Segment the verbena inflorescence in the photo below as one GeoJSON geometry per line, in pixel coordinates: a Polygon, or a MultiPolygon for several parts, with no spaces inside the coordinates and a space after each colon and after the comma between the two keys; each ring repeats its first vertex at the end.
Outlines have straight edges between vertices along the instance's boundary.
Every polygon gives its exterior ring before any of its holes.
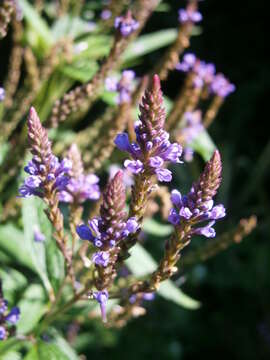
{"type": "MultiPolygon", "coordinates": [[[[209,245],[215,235],[214,222],[226,216],[224,204],[213,204],[221,181],[222,162],[220,154],[213,144],[205,150],[200,140],[216,116],[227,96],[235,90],[235,86],[222,74],[216,71],[215,65],[201,60],[193,53],[186,52],[195,28],[203,20],[196,0],[189,1],[186,8],[181,8],[175,18],[177,29],[171,43],[149,71],[142,75],[141,68],[131,69],[143,60],[141,54],[149,52],[140,41],[131,47],[145,24],[161,1],[155,0],[135,0],[128,7],[126,1],[111,0],[98,9],[98,23],[88,23],[83,19],[78,20],[78,15],[84,11],[81,2],[57,2],[54,9],[56,13],[53,33],[46,27],[36,34],[32,33],[29,15],[23,20],[16,2],[7,0],[0,7],[0,35],[5,37],[8,27],[12,27],[13,46],[8,76],[0,88],[0,117],[1,125],[0,144],[4,144],[0,162],[0,190],[5,189],[19,175],[24,158],[26,176],[19,188],[19,196],[8,199],[8,191],[3,191],[3,217],[11,215],[17,222],[20,207],[24,207],[22,221],[18,220],[15,228],[18,239],[24,225],[28,243],[19,258],[19,265],[27,267],[41,278],[45,290],[35,326],[23,340],[39,344],[39,340],[64,312],[68,312],[77,301],[81,301],[84,315],[89,311],[89,318],[96,316],[96,307],[101,310],[102,320],[110,326],[123,327],[130,318],[145,314],[144,301],[153,300],[162,282],[175,275],[183,248],[198,234],[208,238],[209,245]],[[133,256],[133,250],[140,249],[153,264],[151,257],[142,246],[147,237],[144,226],[153,227],[157,222],[160,227],[166,224],[170,233],[164,244],[161,259],[153,270],[136,269],[140,259],[132,262],[125,261],[133,256]],[[187,163],[193,160],[195,149],[207,162],[199,178],[193,184],[187,195],[182,194],[179,174],[187,168],[187,163]],[[183,86],[173,99],[163,97],[162,88],[170,72],[183,72],[183,86]],[[36,207],[32,213],[24,210],[27,200],[36,207]],[[55,40],[55,28],[63,32],[63,38],[55,40]],[[27,142],[31,153],[31,160],[26,156],[27,142]],[[26,247],[32,253],[25,259],[26,247]],[[133,114],[139,108],[138,118],[133,114]],[[32,220],[24,223],[30,215],[32,220]],[[166,115],[165,102],[169,109],[166,115]],[[24,21],[28,24],[24,32],[24,21]],[[28,197],[37,198],[31,202],[28,197]],[[8,156],[10,148],[13,156],[8,156]],[[88,308],[89,302],[95,305],[88,308]]],[[[0,288],[0,341],[16,335],[16,327],[20,314],[19,307],[10,308],[0,288]]],[[[29,8],[40,17],[44,13],[53,21],[53,12],[41,2],[36,2],[37,9],[29,8]]],[[[246,220],[233,234],[241,238],[255,225],[246,220]]],[[[69,311],[68,320],[73,325],[73,311],[69,311]]],[[[177,285],[170,283],[178,295],[177,285]]],[[[154,41],[150,47],[159,48],[154,41]]],[[[74,312],[81,312],[79,305],[74,312]]]]}

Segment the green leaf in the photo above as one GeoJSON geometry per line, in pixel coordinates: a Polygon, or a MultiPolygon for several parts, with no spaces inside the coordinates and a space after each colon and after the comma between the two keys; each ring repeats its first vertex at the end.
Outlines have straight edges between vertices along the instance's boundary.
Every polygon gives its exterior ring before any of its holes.
{"type": "Polygon", "coordinates": [[[0,360],[5,359],[3,355],[8,356],[8,354],[12,353],[26,343],[27,341],[18,339],[13,337],[10,338],[4,341],[0,341],[0,360]]]}
{"type": "Polygon", "coordinates": [[[41,230],[41,225],[46,221],[45,214],[42,220],[43,210],[43,204],[41,200],[33,197],[31,197],[23,200],[22,213],[23,222],[24,226],[24,237],[25,247],[27,250],[37,273],[40,277],[48,293],[53,292],[52,287],[48,278],[46,264],[46,253],[44,243],[36,243],[34,240],[34,231],[35,227],[41,230]]]}
{"type": "Polygon", "coordinates": [[[167,30],[156,31],[156,32],[140,36],[133,44],[129,46],[124,55],[123,60],[126,62],[145,55],[170,44],[176,39],[177,33],[177,29],[165,29],[167,30]]]}
{"type": "Polygon", "coordinates": [[[203,130],[199,135],[192,143],[191,145],[192,149],[200,154],[205,161],[208,161],[211,157],[216,148],[216,146],[214,143],[206,130],[203,130]]]}
{"type": "Polygon", "coordinates": [[[70,359],[56,344],[52,343],[46,343],[42,341],[39,341],[28,353],[24,360],[70,360],[70,359]]]}
{"type": "Polygon", "coordinates": [[[45,294],[42,285],[34,284],[29,286],[22,296],[22,300],[18,303],[21,313],[20,319],[17,325],[17,329],[18,333],[22,334],[26,334],[30,332],[36,325],[45,312],[47,308],[45,301],[45,294]]]}
{"type": "Polygon", "coordinates": [[[73,38],[73,39],[80,36],[81,35],[90,31],[89,22],[85,21],[79,17],[73,16],[66,14],[68,15],[61,16],[53,25],[51,29],[52,35],[54,39],[58,40],[62,38],[67,36],[73,38]]]}
{"type": "Polygon", "coordinates": [[[165,225],[160,223],[154,219],[151,219],[149,218],[145,220],[143,226],[143,230],[147,233],[157,236],[161,236],[161,237],[170,235],[171,234],[173,230],[173,226],[169,225],[165,225]]]}
{"type": "Polygon", "coordinates": [[[19,230],[12,224],[7,224],[0,226],[0,250],[4,251],[14,262],[25,266],[34,271],[34,265],[32,260],[29,256],[29,254],[25,245],[25,241],[23,232],[19,230]]]}
{"type": "Polygon", "coordinates": [[[3,291],[6,299],[12,304],[13,300],[18,292],[23,291],[27,285],[28,284],[27,279],[22,273],[14,269],[8,268],[4,268],[0,269],[0,277],[2,280],[3,291]]]}
{"type": "MultiPolygon", "coordinates": [[[[156,262],[152,257],[140,244],[136,244],[131,250],[131,256],[126,260],[126,264],[135,276],[140,277],[146,276],[156,270],[158,266],[156,262]]],[[[167,299],[172,301],[178,305],[188,309],[196,309],[200,306],[199,302],[191,298],[185,294],[170,280],[167,280],[163,282],[158,291],[159,295],[167,299]]]]}
{"type": "Polygon", "coordinates": [[[52,334],[54,339],[54,342],[63,353],[67,356],[69,360],[79,360],[79,357],[67,341],[58,333],[53,329],[50,334],[52,334]]]}
{"type": "Polygon", "coordinates": [[[71,64],[64,65],[60,70],[61,72],[70,78],[81,82],[87,82],[91,79],[98,69],[98,67],[97,63],[93,61],[89,61],[89,59],[81,59],[74,62],[71,64]]]}
{"type": "Polygon", "coordinates": [[[22,359],[22,357],[20,353],[14,351],[10,351],[4,355],[1,359],[4,360],[18,360],[22,359]]]}
{"type": "Polygon", "coordinates": [[[26,0],[20,0],[19,2],[20,6],[22,9],[24,17],[29,26],[33,32],[38,38],[38,40],[43,49],[48,50],[46,49],[50,48],[53,43],[53,38],[51,33],[47,24],[38,13],[34,7],[26,0]]]}

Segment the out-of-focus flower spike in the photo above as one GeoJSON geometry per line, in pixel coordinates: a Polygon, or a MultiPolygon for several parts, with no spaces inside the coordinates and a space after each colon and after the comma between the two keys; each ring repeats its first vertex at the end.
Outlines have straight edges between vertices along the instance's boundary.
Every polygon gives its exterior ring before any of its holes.
{"type": "Polygon", "coordinates": [[[10,22],[13,14],[15,10],[16,6],[15,5],[15,0],[3,0],[3,1],[0,6],[0,39],[1,39],[5,37],[7,33],[7,29],[10,22]]]}
{"type": "Polygon", "coordinates": [[[84,170],[82,161],[81,154],[79,150],[77,145],[74,143],[73,143],[70,148],[68,152],[67,157],[72,163],[72,167],[70,171],[70,176],[74,178],[78,178],[82,175],[83,175],[84,170]]]}
{"type": "Polygon", "coordinates": [[[34,107],[31,107],[30,110],[27,123],[28,127],[28,139],[31,153],[35,156],[35,161],[41,164],[43,164],[49,169],[51,162],[53,158],[51,146],[51,142],[49,141],[47,132],[42,125],[37,113],[34,107]]]}
{"type": "Polygon", "coordinates": [[[103,195],[103,201],[100,210],[100,215],[104,222],[103,227],[107,228],[113,225],[123,221],[125,214],[125,203],[126,199],[125,192],[125,188],[123,182],[123,173],[120,169],[116,174],[112,180],[109,183],[103,195]]]}

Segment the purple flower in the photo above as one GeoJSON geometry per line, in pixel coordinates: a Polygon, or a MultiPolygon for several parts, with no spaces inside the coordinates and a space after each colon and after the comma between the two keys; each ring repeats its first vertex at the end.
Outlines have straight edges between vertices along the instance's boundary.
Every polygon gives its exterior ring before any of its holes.
{"type": "Polygon", "coordinates": [[[116,77],[110,77],[106,78],[105,82],[105,86],[108,91],[116,91],[118,92],[117,103],[120,104],[126,103],[130,102],[131,98],[131,93],[133,89],[133,81],[135,77],[135,72],[132,70],[124,70],[119,81],[117,81],[116,77]]]}
{"type": "Polygon", "coordinates": [[[132,217],[128,219],[126,223],[126,228],[124,229],[130,233],[135,233],[137,231],[138,227],[139,226],[137,221],[135,217],[132,217]]]}
{"type": "Polygon", "coordinates": [[[27,197],[33,195],[41,197],[43,196],[43,191],[45,183],[53,183],[53,187],[59,191],[66,189],[69,181],[68,172],[71,166],[71,164],[67,159],[63,159],[61,163],[59,161],[55,156],[52,160],[50,171],[46,177],[44,176],[44,172],[46,172],[46,167],[42,164],[36,163],[34,158],[30,161],[24,169],[27,174],[32,174],[26,178],[23,185],[19,188],[19,192],[22,197],[27,197]]]}
{"type": "MultiPolygon", "coordinates": [[[[221,178],[221,162],[219,153],[216,151],[211,159],[206,166],[198,181],[193,184],[187,196],[182,196],[179,191],[175,190],[171,191],[171,200],[174,206],[171,210],[167,220],[175,226],[181,226],[182,223],[189,223],[192,225],[196,225],[211,220],[217,220],[223,218],[226,214],[224,206],[220,204],[213,207],[213,198],[220,184],[221,178]]],[[[215,231],[212,227],[216,221],[210,221],[206,226],[197,228],[190,230],[192,234],[196,234],[203,235],[207,237],[215,237],[215,231]]]]}
{"type": "Polygon", "coordinates": [[[184,23],[189,22],[194,23],[194,24],[199,22],[202,21],[202,14],[198,11],[194,10],[191,6],[187,6],[187,8],[185,9],[179,9],[178,12],[178,21],[183,24],[184,23]]]}
{"type": "Polygon", "coordinates": [[[137,174],[143,171],[144,167],[143,168],[143,164],[140,160],[136,160],[132,161],[127,159],[127,160],[124,161],[124,166],[132,172],[132,173],[137,174]]]}
{"type": "Polygon", "coordinates": [[[187,23],[185,22],[197,23],[201,21],[202,19],[203,18],[201,13],[200,12],[193,9],[191,8],[193,7],[188,7],[185,9],[179,9],[178,14],[178,19],[180,23],[187,23]]]}
{"type": "Polygon", "coordinates": [[[83,240],[94,241],[95,237],[93,236],[92,232],[88,226],[83,224],[76,227],[76,231],[79,237],[83,240]]]}
{"type": "Polygon", "coordinates": [[[131,154],[132,150],[129,140],[128,134],[124,132],[125,133],[118,134],[115,139],[114,142],[116,146],[117,146],[119,150],[129,152],[130,152],[131,154]]]}
{"type": "Polygon", "coordinates": [[[8,308],[7,307],[8,303],[7,300],[3,299],[0,298],[0,315],[5,313],[6,312],[8,308]]]}
{"type": "Polygon", "coordinates": [[[174,208],[170,210],[170,213],[168,219],[169,222],[174,225],[174,226],[179,224],[180,220],[180,218],[179,214],[176,209],[174,209],[174,208]]]}
{"type": "Polygon", "coordinates": [[[146,91],[140,110],[141,110],[140,120],[135,122],[134,128],[136,135],[136,142],[132,143],[129,140],[127,133],[118,134],[115,139],[116,146],[122,151],[128,152],[131,156],[133,160],[125,160],[124,165],[127,168],[134,174],[146,173],[152,175],[156,174],[159,181],[164,182],[170,182],[172,178],[172,173],[168,170],[163,168],[165,162],[177,163],[181,163],[182,148],[179,144],[169,142],[169,134],[164,130],[165,112],[162,101],[162,94],[160,86],[160,81],[157,75],[153,79],[153,83],[151,91],[146,91]],[[156,110],[150,111],[150,110],[152,106],[156,110]]]}
{"type": "Polygon", "coordinates": [[[69,183],[65,185],[65,190],[60,192],[59,197],[60,201],[70,203],[74,201],[75,198],[78,203],[82,203],[88,200],[95,200],[99,199],[100,195],[100,190],[98,185],[99,179],[96,175],[92,174],[85,175],[83,174],[76,178],[70,178],[69,183]]]}
{"type": "Polygon", "coordinates": [[[144,293],[143,296],[143,300],[149,301],[153,301],[155,297],[155,293],[144,293]]]}
{"type": "Polygon", "coordinates": [[[9,313],[5,318],[6,321],[13,325],[15,325],[19,320],[20,315],[20,311],[18,307],[13,307],[9,313]]]}
{"type": "Polygon", "coordinates": [[[220,219],[226,216],[226,211],[223,205],[221,204],[219,205],[218,205],[212,208],[212,209],[209,213],[209,219],[216,220],[220,219]]]}
{"type": "Polygon", "coordinates": [[[5,89],[1,87],[0,88],[0,102],[2,102],[5,98],[5,89]]]}
{"type": "Polygon", "coordinates": [[[96,265],[104,267],[107,267],[109,262],[110,256],[109,252],[103,251],[99,251],[95,253],[94,253],[92,257],[92,260],[96,265]]]}
{"type": "Polygon", "coordinates": [[[159,181],[162,182],[170,182],[172,179],[172,174],[170,170],[166,169],[158,168],[160,169],[156,169],[155,172],[159,181]]]}
{"type": "Polygon", "coordinates": [[[112,14],[110,10],[106,9],[104,9],[101,13],[101,18],[102,20],[106,20],[110,19],[112,14]]]}
{"type": "Polygon", "coordinates": [[[0,341],[7,339],[6,338],[7,332],[6,334],[6,329],[2,326],[0,324],[0,341]]]}
{"type": "Polygon", "coordinates": [[[188,207],[183,207],[185,206],[181,207],[179,213],[180,217],[181,217],[185,219],[189,219],[191,218],[193,214],[192,213],[188,207]]]}
{"type": "Polygon", "coordinates": [[[34,229],[34,241],[37,242],[44,242],[46,238],[44,234],[42,233],[41,232],[38,227],[39,226],[35,226],[34,229]]]}
{"type": "Polygon", "coordinates": [[[163,159],[159,156],[153,156],[155,157],[150,157],[149,161],[149,165],[154,168],[160,168],[163,164],[164,163],[163,159]]]}
{"type": "Polygon", "coordinates": [[[131,12],[129,10],[125,16],[116,17],[114,25],[121,35],[125,37],[129,36],[131,34],[139,28],[139,24],[132,16],[131,12]]]}
{"type": "Polygon", "coordinates": [[[94,299],[97,300],[100,305],[101,313],[102,318],[103,322],[107,322],[106,313],[106,307],[108,300],[109,295],[107,290],[101,290],[103,291],[98,291],[93,293],[94,299]]]}
{"type": "Polygon", "coordinates": [[[212,227],[215,223],[215,221],[211,221],[207,226],[194,229],[192,232],[195,234],[202,235],[208,238],[211,238],[215,237],[216,233],[213,227],[212,229],[212,227]]]}
{"type": "Polygon", "coordinates": [[[230,94],[235,91],[235,85],[231,83],[227,80],[223,74],[219,73],[214,78],[211,84],[211,86],[210,88],[213,93],[223,98],[227,97],[230,94]]]}

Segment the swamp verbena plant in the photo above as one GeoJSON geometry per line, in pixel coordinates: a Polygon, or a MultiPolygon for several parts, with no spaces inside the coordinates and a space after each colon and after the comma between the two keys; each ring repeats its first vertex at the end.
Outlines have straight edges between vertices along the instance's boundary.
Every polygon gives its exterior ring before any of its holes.
{"type": "Polygon", "coordinates": [[[16,340],[15,345],[32,356],[36,350],[52,345],[60,354],[62,350],[53,340],[61,334],[68,336],[61,323],[62,314],[67,316],[67,323],[82,324],[82,315],[89,317],[85,322],[101,317],[105,327],[122,327],[132,318],[145,314],[144,301],[153,300],[156,293],[186,307],[194,308],[199,305],[180,291],[172,280],[178,271],[213,256],[233,243],[237,243],[255,227],[257,218],[242,219],[236,228],[216,237],[215,222],[226,216],[224,204],[213,204],[221,183],[222,162],[220,153],[214,146],[206,130],[213,122],[226,98],[235,88],[222,73],[217,73],[214,64],[204,62],[188,51],[181,57],[202,19],[197,0],[190,0],[186,7],[178,11],[178,30],[162,32],[168,46],[155,65],[140,77],[129,67],[149,51],[160,48],[159,34],[138,36],[150,16],[160,4],[159,0],[111,1],[97,5],[99,19],[94,24],[86,20],[89,10],[84,2],[60,1],[50,6],[45,2],[36,2],[35,7],[26,1],[4,0],[0,6],[0,35],[3,39],[11,25],[13,46],[6,80],[0,88],[1,153],[0,172],[1,203],[0,250],[4,252],[1,257],[0,310],[0,341],[16,340]],[[186,196],[182,194],[182,187],[175,178],[193,159],[195,151],[207,162],[186,196]],[[155,226],[169,234],[164,242],[162,258],[156,263],[142,245],[147,233],[154,233],[155,226]],[[163,96],[160,81],[166,81],[170,72],[184,73],[183,85],[173,101],[163,96]],[[32,281],[17,270],[22,267],[35,274],[34,283],[27,289],[41,297],[29,325],[25,323],[30,309],[24,282],[32,281]],[[206,237],[206,243],[197,250],[182,254],[183,249],[192,242],[196,242],[196,236],[206,237]],[[15,290],[10,290],[5,284],[9,281],[13,282],[22,296],[18,297],[15,290]],[[102,104],[103,112],[97,115],[93,103],[102,104]],[[15,269],[8,262],[10,254],[17,258],[15,269]],[[18,191],[23,163],[26,176],[18,191]],[[134,110],[139,107],[139,117],[135,119],[134,110]],[[11,247],[7,246],[5,236],[10,237],[11,247]],[[43,18],[43,13],[47,16],[51,29],[43,18]]]}

